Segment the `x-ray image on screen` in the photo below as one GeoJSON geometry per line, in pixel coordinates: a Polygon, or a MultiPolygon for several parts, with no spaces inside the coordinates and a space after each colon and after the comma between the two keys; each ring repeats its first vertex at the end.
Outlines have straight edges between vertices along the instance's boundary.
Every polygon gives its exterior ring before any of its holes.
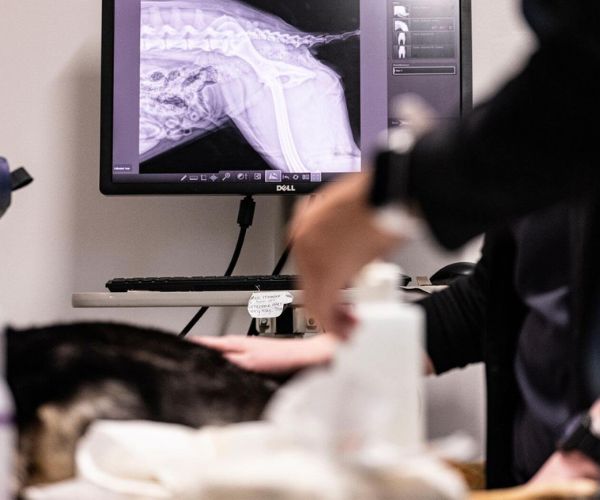
{"type": "Polygon", "coordinates": [[[329,5],[339,4],[339,17],[334,9],[324,10],[322,0],[289,1],[273,0],[141,0],[140,81],[140,129],[139,146],[141,166],[144,172],[197,171],[200,164],[205,170],[271,168],[293,173],[328,172],[360,171],[360,132],[359,31],[358,0],[340,0],[329,5]],[[348,15],[348,4],[356,3],[355,15],[348,15]]]}

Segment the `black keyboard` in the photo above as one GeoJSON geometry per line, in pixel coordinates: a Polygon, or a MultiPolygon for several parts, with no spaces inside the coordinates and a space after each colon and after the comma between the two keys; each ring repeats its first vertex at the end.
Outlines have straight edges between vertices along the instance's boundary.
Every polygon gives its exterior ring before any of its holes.
{"type": "MultiPolygon", "coordinates": [[[[118,293],[132,291],[188,292],[193,291],[197,292],[208,291],[263,291],[300,290],[298,277],[294,275],[281,275],[275,276],[265,275],[235,276],[170,277],[130,278],[116,278],[106,282],[106,288],[113,293],[118,293]]],[[[401,286],[407,285],[411,278],[402,274],[401,286]]]]}
{"type": "Polygon", "coordinates": [[[295,290],[299,289],[297,276],[291,275],[284,275],[274,276],[267,275],[263,276],[233,276],[171,277],[129,278],[116,278],[105,283],[108,290],[115,293],[133,291],[189,292],[216,291],[262,291],[295,290]]]}

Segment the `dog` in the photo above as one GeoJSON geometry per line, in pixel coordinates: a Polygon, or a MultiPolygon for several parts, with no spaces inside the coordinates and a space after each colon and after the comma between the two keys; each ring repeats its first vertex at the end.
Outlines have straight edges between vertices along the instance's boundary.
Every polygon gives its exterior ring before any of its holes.
{"type": "Polygon", "coordinates": [[[259,419],[266,405],[281,384],[282,380],[244,371],[228,362],[217,352],[161,331],[111,323],[79,323],[21,330],[9,328],[6,333],[7,367],[7,380],[15,401],[17,424],[19,433],[18,456],[19,487],[55,482],[71,478],[75,472],[74,456],[78,440],[93,421],[99,419],[132,420],[140,419],[179,424],[196,428],[207,425],[219,425],[259,419]]]}

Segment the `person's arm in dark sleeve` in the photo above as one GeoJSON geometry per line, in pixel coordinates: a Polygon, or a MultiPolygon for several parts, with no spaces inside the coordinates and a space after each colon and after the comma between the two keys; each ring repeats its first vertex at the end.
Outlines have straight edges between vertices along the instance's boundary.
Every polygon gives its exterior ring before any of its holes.
{"type": "Polygon", "coordinates": [[[583,186],[588,189],[596,184],[600,176],[596,151],[600,136],[596,123],[600,114],[598,87],[600,80],[600,57],[596,51],[586,51],[579,45],[570,45],[568,37],[554,42],[545,42],[529,62],[524,70],[485,105],[477,109],[457,127],[437,130],[421,139],[412,151],[409,161],[409,194],[417,203],[437,240],[446,248],[455,248],[500,223],[577,194],[583,186]]]}
{"type": "Polygon", "coordinates": [[[458,280],[445,290],[434,294],[418,303],[424,309],[426,317],[426,350],[437,374],[456,368],[483,361],[483,338],[485,326],[486,306],[489,294],[488,289],[489,278],[487,250],[484,245],[483,256],[476,266],[472,275],[458,280]]]}

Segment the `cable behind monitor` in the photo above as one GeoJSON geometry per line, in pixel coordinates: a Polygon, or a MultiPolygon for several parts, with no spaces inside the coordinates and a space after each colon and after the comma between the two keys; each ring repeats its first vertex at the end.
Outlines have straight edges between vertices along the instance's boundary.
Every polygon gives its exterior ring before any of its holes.
{"type": "MultiPolygon", "coordinates": [[[[240,228],[237,242],[229,264],[223,276],[232,276],[242,251],[247,231],[252,225],[255,211],[255,202],[252,196],[248,195],[241,200],[238,215],[237,222],[240,228]]],[[[210,308],[205,306],[201,308],[179,334],[179,338],[184,338],[196,325],[201,318],[202,318],[210,308]]]]}

